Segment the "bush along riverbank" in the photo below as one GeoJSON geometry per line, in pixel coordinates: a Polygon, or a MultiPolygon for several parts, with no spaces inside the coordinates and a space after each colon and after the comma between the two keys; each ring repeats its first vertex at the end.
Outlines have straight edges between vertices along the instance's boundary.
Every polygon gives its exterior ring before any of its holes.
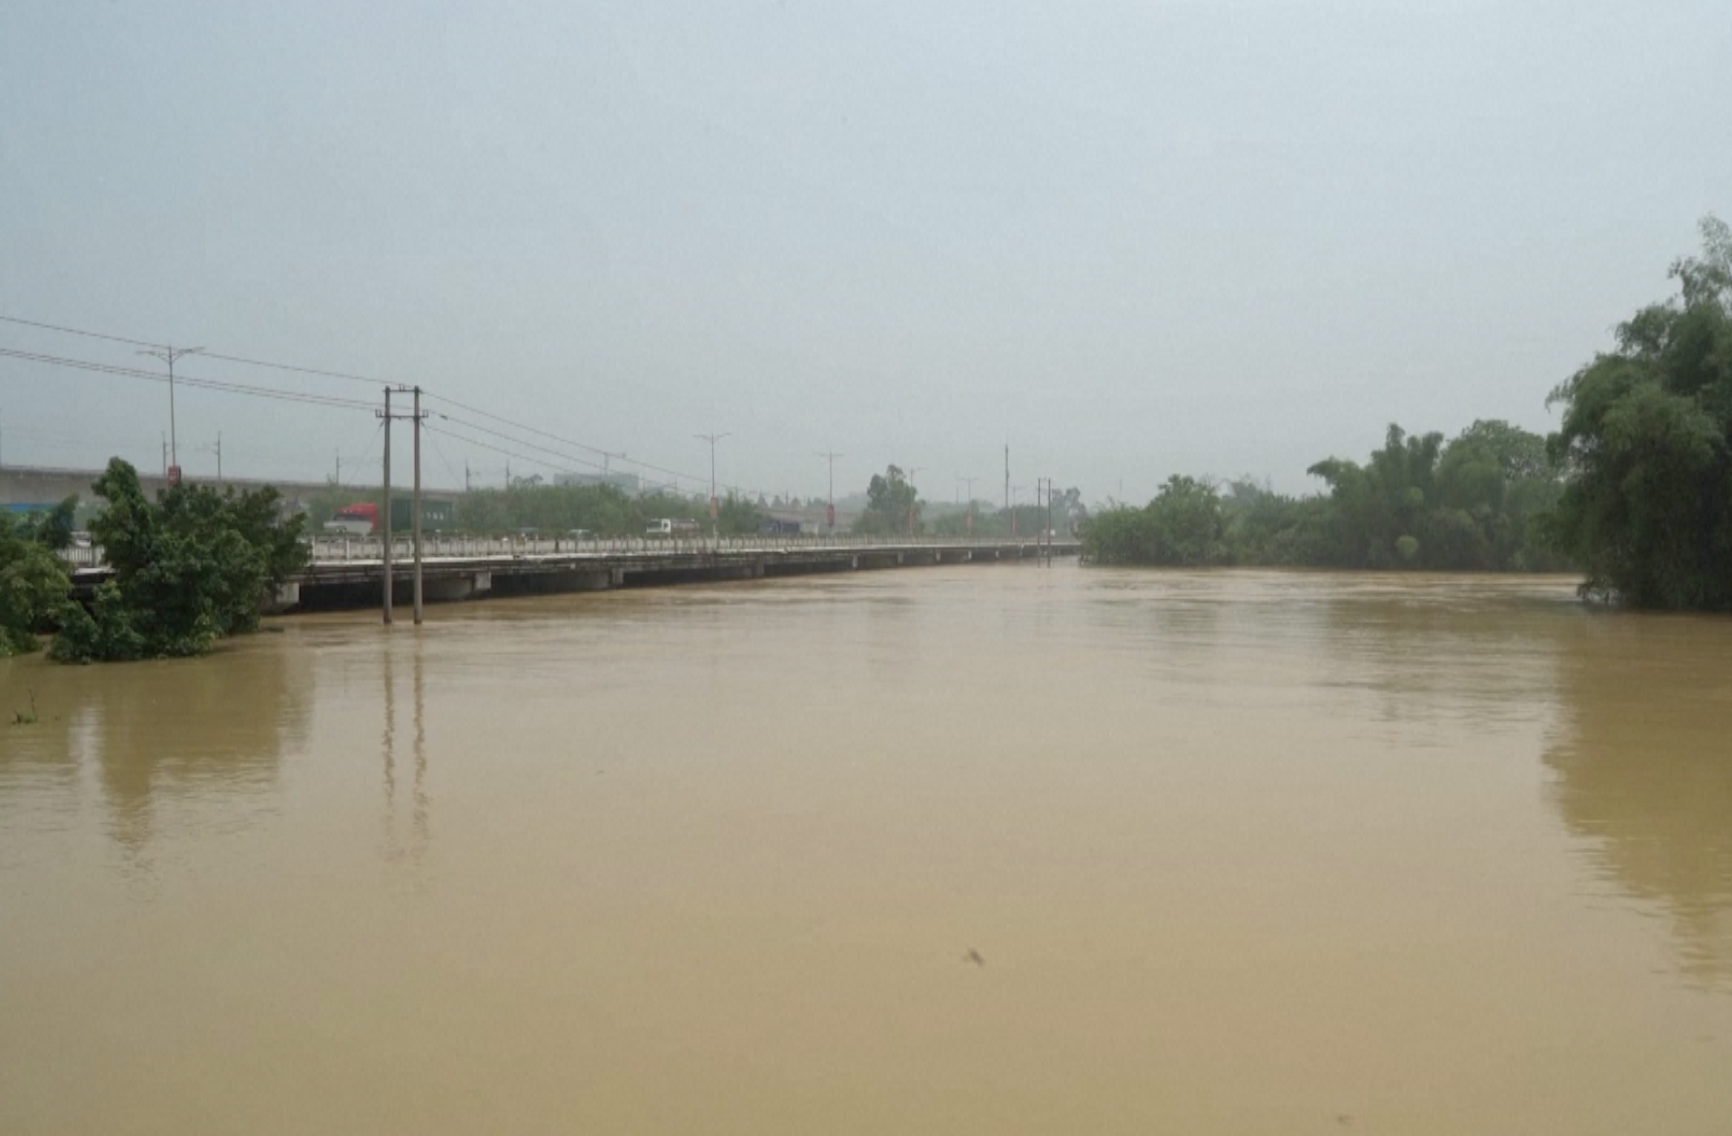
{"type": "Polygon", "coordinates": [[[0,529],[0,654],[37,649],[42,632],[54,634],[47,653],[55,661],[81,663],[195,655],[209,650],[220,638],[257,629],[263,600],[305,565],[309,550],[301,539],[303,517],[282,517],[278,492],[270,488],[239,493],[183,484],[147,499],[132,465],[114,458],[92,488],[106,506],[91,523],[92,539],[102,547],[113,577],[98,587],[88,606],[69,600],[70,582],[66,566],[54,553],[70,539],[71,500],[51,513],[0,529]]]}

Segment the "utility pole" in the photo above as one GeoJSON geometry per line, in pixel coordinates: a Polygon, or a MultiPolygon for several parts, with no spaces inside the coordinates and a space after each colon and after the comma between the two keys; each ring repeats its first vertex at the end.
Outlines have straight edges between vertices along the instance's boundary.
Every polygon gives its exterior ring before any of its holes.
{"type": "Polygon", "coordinates": [[[829,474],[827,506],[827,526],[829,533],[833,536],[835,524],[834,495],[834,460],[845,455],[835,452],[823,452],[816,455],[827,459],[829,474]]]}
{"type": "Polygon", "coordinates": [[[389,625],[393,622],[392,609],[393,597],[391,495],[391,389],[387,385],[384,390],[383,433],[383,492],[384,496],[382,530],[383,605],[382,609],[383,623],[389,625]]]}
{"type": "Polygon", "coordinates": [[[603,463],[603,479],[605,484],[609,475],[609,462],[612,457],[619,457],[623,458],[627,456],[626,452],[622,451],[614,452],[602,451],[603,463]]]}
{"type": "Polygon", "coordinates": [[[165,361],[168,369],[170,418],[168,471],[164,477],[172,476],[178,482],[178,454],[175,430],[174,367],[176,360],[185,355],[203,352],[203,347],[177,348],[167,346],[162,348],[138,351],[137,354],[152,356],[165,361]]]}
{"type": "Polygon", "coordinates": [[[471,473],[468,459],[466,457],[465,462],[465,492],[471,492],[471,473]]]}
{"type": "Polygon", "coordinates": [[[1036,540],[1037,564],[1041,563],[1043,558],[1042,537],[1043,531],[1042,527],[1041,496],[1044,478],[1038,477],[1034,489],[1034,500],[1035,516],[1037,527],[1036,540]]]}
{"type": "Polygon", "coordinates": [[[1051,564],[1051,545],[1048,535],[1053,527],[1050,522],[1053,518],[1053,480],[1049,478],[1042,478],[1046,483],[1046,506],[1041,514],[1041,563],[1051,564]]]}
{"type": "Polygon", "coordinates": [[[168,441],[166,431],[162,435],[162,476],[165,484],[168,476],[168,441]]]}
{"type": "Polygon", "coordinates": [[[1004,448],[1004,506],[1011,523],[1010,528],[1011,536],[1015,535],[1014,513],[1011,512],[1010,466],[1009,459],[1009,447],[1007,442],[1004,448]]]}
{"type": "Polygon", "coordinates": [[[341,462],[340,449],[334,450],[335,466],[335,474],[334,481],[337,486],[341,487],[341,462]]]}
{"type": "Polygon", "coordinates": [[[1047,563],[1046,558],[1046,532],[1051,526],[1046,523],[1050,517],[1053,510],[1053,480],[1049,478],[1040,478],[1044,483],[1043,491],[1046,496],[1046,508],[1041,515],[1041,542],[1039,542],[1039,548],[1043,557],[1043,563],[1047,563]]]}
{"type": "Polygon", "coordinates": [[[1051,478],[1041,478],[1037,483],[1037,509],[1041,510],[1037,514],[1041,519],[1041,528],[1037,548],[1041,563],[1050,565],[1050,540],[1051,478]],[[1042,493],[1044,492],[1044,509],[1042,509],[1042,493]]]}
{"type": "Polygon", "coordinates": [[[1046,498],[1047,504],[1045,534],[1047,554],[1047,565],[1051,566],[1053,551],[1054,530],[1053,523],[1053,480],[1049,475],[1047,479],[1046,498]]]}
{"type": "Polygon", "coordinates": [[[413,456],[414,465],[412,502],[413,562],[413,623],[419,626],[423,620],[422,492],[421,483],[421,439],[423,415],[421,409],[421,389],[417,384],[413,393],[413,421],[414,425],[413,456]]]}
{"type": "Polygon", "coordinates": [[[221,435],[219,430],[215,445],[198,447],[199,452],[213,453],[216,457],[217,467],[216,481],[221,484],[222,478],[221,435]]]}
{"type": "Polygon", "coordinates": [[[967,507],[966,522],[966,530],[968,535],[972,536],[972,524],[974,512],[974,500],[972,486],[978,478],[970,476],[957,475],[957,480],[966,485],[970,499],[967,507]]]}
{"type": "Polygon", "coordinates": [[[913,533],[914,513],[918,495],[914,480],[916,474],[927,467],[910,467],[907,471],[907,480],[911,493],[907,514],[907,534],[911,537],[913,533]]]}
{"type": "Polygon", "coordinates": [[[714,549],[719,552],[719,533],[718,506],[716,490],[715,446],[718,441],[732,435],[730,433],[694,434],[698,439],[707,441],[710,445],[711,467],[711,480],[709,506],[712,522],[712,538],[714,549]]]}
{"type": "Polygon", "coordinates": [[[393,623],[393,591],[391,457],[391,426],[394,418],[411,418],[414,424],[413,455],[412,511],[413,603],[414,620],[418,625],[422,619],[421,469],[420,452],[420,433],[424,415],[420,408],[420,387],[399,386],[398,391],[414,393],[413,413],[394,415],[390,408],[392,390],[388,385],[385,389],[384,410],[380,415],[384,423],[384,519],[382,525],[383,549],[383,623],[393,623]]]}

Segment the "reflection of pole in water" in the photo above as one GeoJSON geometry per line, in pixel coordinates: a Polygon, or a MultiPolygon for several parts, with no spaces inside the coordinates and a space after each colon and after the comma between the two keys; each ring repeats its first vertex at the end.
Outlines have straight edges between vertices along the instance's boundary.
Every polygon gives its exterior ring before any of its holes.
{"type": "Polygon", "coordinates": [[[394,678],[391,647],[387,641],[384,647],[382,659],[383,692],[384,696],[383,759],[387,855],[396,847],[395,819],[394,730],[394,678]]]}
{"type": "Polygon", "coordinates": [[[414,753],[413,800],[413,818],[416,858],[424,851],[429,839],[428,798],[425,788],[426,760],[424,705],[424,683],[422,649],[422,642],[417,638],[414,646],[413,667],[414,753]]]}

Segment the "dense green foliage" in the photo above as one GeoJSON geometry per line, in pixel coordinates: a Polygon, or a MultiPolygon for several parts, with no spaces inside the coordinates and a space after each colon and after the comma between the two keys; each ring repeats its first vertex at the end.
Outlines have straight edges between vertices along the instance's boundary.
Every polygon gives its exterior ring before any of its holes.
{"type": "Polygon", "coordinates": [[[1096,562],[1186,565],[1268,565],[1467,570],[1557,570],[1568,566],[1544,545],[1542,519],[1563,489],[1541,437],[1499,421],[1479,421],[1446,444],[1440,433],[1412,436],[1391,425],[1384,445],[1363,465],[1335,457],[1317,463],[1308,470],[1330,487],[1327,496],[1289,497],[1242,479],[1225,487],[1186,476],[1171,476],[1145,508],[1117,507],[1097,513],[1083,528],[1084,554],[1096,562]]]}
{"type": "Polygon", "coordinates": [[[257,627],[262,598],[305,564],[308,551],[300,538],[304,518],[280,519],[279,497],[273,488],[239,493],[186,484],[165,491],[152,503],[142,491],[135,468],[115,458],[92,488],[107,504],[91,525],[92,536],[103,548],[114,578],[100,587],[89,610],[70,603],[60,610],[60,628],[50,656],[68,663],[202,654],[220,637],[257,627]]]}
{"type": "Polygon", "coordinates": [[[911,534],[924,531],[921,515],[924,507],[915,488],[900,468],[891,464],[883,475],[873,474],[867,489],[867,505],[856,517],[852,527],[852,532],[869,535],[911,534]]]}
{"type": "Polygon", "coordinates": [[[1075,487],[1054,493],[1051,507],[1029,504],[1017,505],[1008,510],[985,508],[975,503],[971,524],[968,510],[952,509],[932,522],[931,529],[935,534],[945,536],[971,536],[988,539],[1007,539],[1014,536],[1034,539],[1044,527],[1050,527],[1056,535],[1068,538],[1088,515],[1079,490],[1075,487]]]}
{"type": "Polygon", "coordinates": [[[1549,439],[1551,454],[1564,465],[1569,479],[1554,519],[1555,540],[1587,569],[1584,591],[1647,607],[1732,610],[1732,229],[1712,217],[1703,221],[1704,255],[1675,262],[1670,273],[1680,284],[1677,298],[1642,309],[1617,330],[1617,350],[1599,355],[1553,392],[1552,400],[1565,408],[1560,430],[1549,439]]]}
{"type": "Polygon", "coordinates": [[[54,509],[17,518],[0,513],[0,657],[33,651],[38,644],[38,633],[51,627],[54,616],[68,600],[69,578],[66,566],[55,553],[70,543],[76,498],[68,498],[54,509]]]}
{"type": "MultiPolygon", "coordinates": [[[[661,519],[697,520],[709,531],[707,498],[658,493],[634,497],[611,485],[550,485],[521,482],[508,489],[477,490],[460,497],[457,522],[460,531],[478,535],[509,535],[531,530],[550,537],[582,529],[599,536],[641,536],[650,522],[661,519]]],[[[765,515],[761,506],[732,493],[718,500],[717,528],[722,535],[748,535],[760,532],[765,515]]]]}

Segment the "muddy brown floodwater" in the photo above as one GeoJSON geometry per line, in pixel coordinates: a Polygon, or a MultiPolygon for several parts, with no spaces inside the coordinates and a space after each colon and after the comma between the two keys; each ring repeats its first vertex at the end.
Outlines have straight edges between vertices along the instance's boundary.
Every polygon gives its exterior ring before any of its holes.
{"type": "Polygon", "coordinates": [[[1732,620],[1586,610],[1563,578],[1120,571],[1062,565],[944,568],[435,607],[425,628],[376,626],[372,614],[294,618],[201,660],[76,669],[0,661],[0,718],[35,702],[40,722],[0,727],[0,1133],[554,1133],[1704,1133],[1732,1132],[1732,620]]]}

